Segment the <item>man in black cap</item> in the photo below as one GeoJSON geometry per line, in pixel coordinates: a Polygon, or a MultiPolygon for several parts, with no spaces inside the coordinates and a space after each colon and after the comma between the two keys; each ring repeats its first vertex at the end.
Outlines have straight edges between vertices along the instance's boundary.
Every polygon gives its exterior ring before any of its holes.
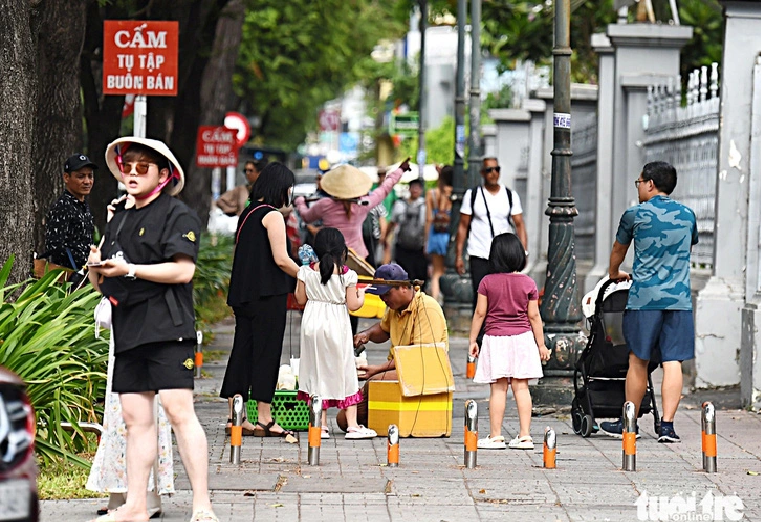
{"type": "Polygon", "coordinates": [[[50,262],[77,271],[85,265],[93,240],[94,222],[89,206],[85,200],[92,188],[94,180],[93,170],[98,167],[85,155],[78,153],[68,158],[64,165],[63,180],[66,190],[51,207],[46,217],[46,242],[45,249],[50,262]]]}

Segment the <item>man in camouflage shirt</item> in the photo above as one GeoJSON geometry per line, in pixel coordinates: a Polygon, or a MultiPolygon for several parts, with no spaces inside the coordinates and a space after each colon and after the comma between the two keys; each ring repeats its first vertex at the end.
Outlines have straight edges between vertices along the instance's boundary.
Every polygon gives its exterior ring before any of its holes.
{"type": "Polygon", "coordinates": [[[66,190],[51,207],[46,218],[46,249],[50,262],[76,271],[83,267],[88,257],[93,240],[94,222],[89,206],[85,200],[92,188],[94,180],[93,170],[98,167],[87,156],[77,153],[68,158],[64,165],[63,180],[66,190]]]}
{"type": "MultiPolygon", "coordinates": [[[[629,274],[619,270],[633,239],[635,248],[631,288],[623,321],[623,331],[629,350],[629,367],[626,379],[626,400],[633,402],[638,411],[647,387],[648,366],[651,357],[662,360],[663,372],[662,392],[663,412],[658,442],[681,442],[673,427],[673,421],[681,397],[682,385],[682,361],[694,358],[694,326],[692,308],[690,272],[691,248],[699,241],[695,215],[692,210],[669,197],[677,183],[676,169],[666,162],[653,162],[645,165],[636,183],[640,204],[626,210],[621,218],[610,258],[609,277],[614,280],[629,279],[629,274]],[[660,356],[652,352],[660,349],[660,356]]],[[[620,438],[622,431],[622,421],[601,423],[601,431],[620,438]]]]}

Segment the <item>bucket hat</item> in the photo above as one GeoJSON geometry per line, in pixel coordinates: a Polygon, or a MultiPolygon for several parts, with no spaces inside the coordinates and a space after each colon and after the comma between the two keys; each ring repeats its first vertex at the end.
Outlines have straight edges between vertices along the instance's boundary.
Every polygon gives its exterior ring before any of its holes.
{"type": "Polygon", "coordinates": [[[178,161],[166,144],[158,140],[131,136],[119,138],[110,143],[107,148],[105,156],[107,165],[109,169],[117,181],[123,183],[123,176],[120,167],[122,155],[126,152],[130,144],[137,143],[148,147],[154,150],[167,159],[170,165],[170,181],[165,188],[165,192],[171,196],[175,196],[181,191],[184,186],[184,173],[178,161]]]}
{"type": "Polygon", "coordinates": [[[321,186],[324,191],[335,198],[344,199],[352,199],[367,195],[372,186],[372,181],[369,176],[357,168],[347,164],[336,167],[325,173],[321,180],[321,186]]]}

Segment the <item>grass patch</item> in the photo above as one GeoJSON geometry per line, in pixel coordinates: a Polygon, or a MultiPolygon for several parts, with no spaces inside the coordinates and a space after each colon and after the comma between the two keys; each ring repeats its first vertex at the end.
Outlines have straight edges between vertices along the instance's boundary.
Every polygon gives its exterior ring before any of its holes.
{"type": "MultiPolygon", "coordinates": [[[[84,498],[107,497],[106,493],[99,493],[84,489],[90,471],[67,460],[59,459],[51,459],[47,464],[40,462],[40,470],[37,483],[39,491],[39,497],[44,500],[51,499],[71,499],[84,498]]],[[[78,456],[89,461],[95,456],[91,453],[83,453],[78,456]]]]}

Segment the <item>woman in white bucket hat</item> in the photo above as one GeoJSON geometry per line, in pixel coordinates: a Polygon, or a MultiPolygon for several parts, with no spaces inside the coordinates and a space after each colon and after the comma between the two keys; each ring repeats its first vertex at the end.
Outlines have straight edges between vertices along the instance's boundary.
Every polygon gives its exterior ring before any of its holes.
{"type": "Polygon", "coordinates": [[[106,162],[114,177],[123,184],[136,203],[130,209],[118,204],[113,219],[107,224],[101,249],[92,245],[88,261],[91,283],[111,301],[115,357],[112,390],[119,394],[127,430],[127,499],[123,506],[94,520],[101,522],[148,521],[146,500],[148,480],[157,453],[156,424],[153,404],[157,391],[176,436],[179,450],[193,489],[193,514],[190,522],[219,522],[212,510],[207,485],[207,441],[193,407],[195,324],[192,283],[198,252],[201,224],[196,214],[183,203],[172,197],[180,192],[184,184],[184,174],[176,158],[162,141],[126,136],[111,143],[106,150],[106,162]]]}

